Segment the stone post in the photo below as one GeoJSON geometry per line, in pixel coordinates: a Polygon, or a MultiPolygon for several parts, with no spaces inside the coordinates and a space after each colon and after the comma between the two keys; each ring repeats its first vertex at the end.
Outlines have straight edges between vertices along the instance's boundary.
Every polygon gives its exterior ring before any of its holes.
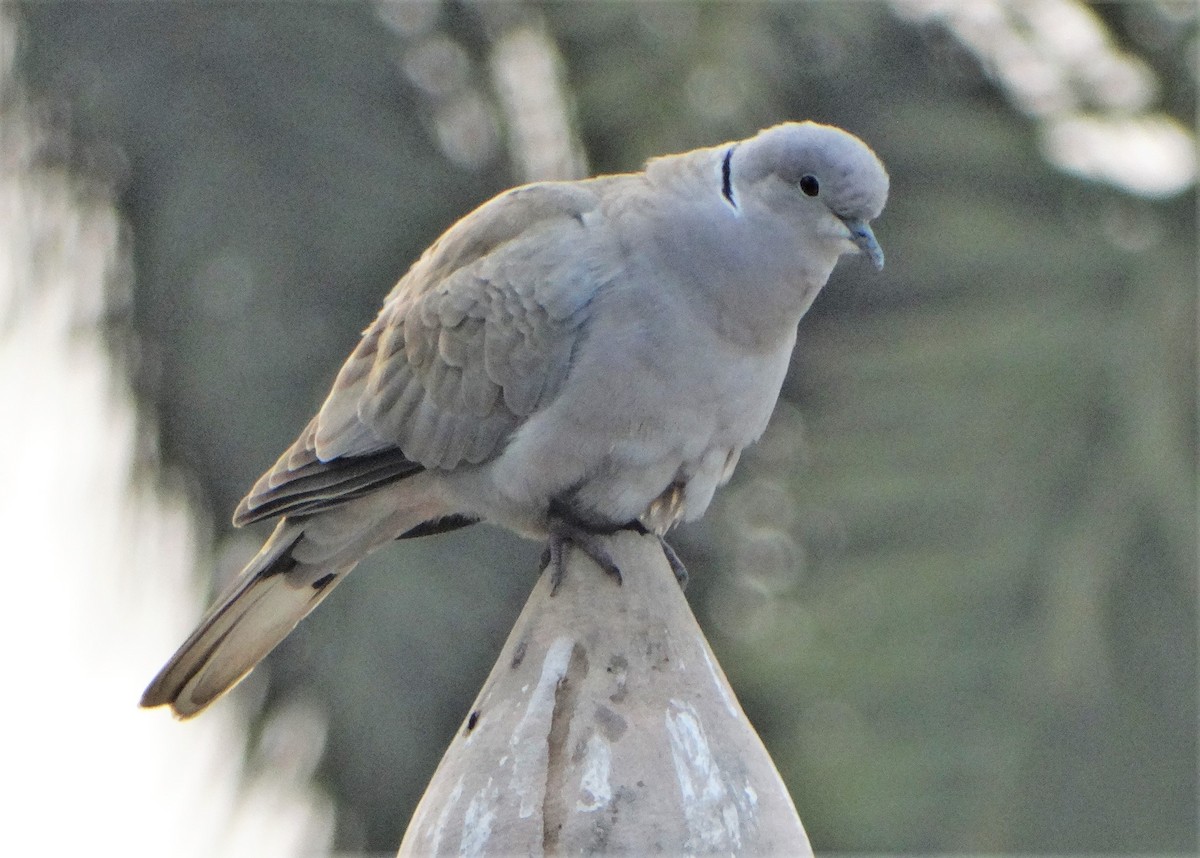
{"type": "Polygon", "coordinates": [[[625,575],[621,586],[581,553],[568,548],[568,570],[558,592],[551,597],[547,573],[539,579],[496,664],[429,784],[401,844],[399,856],[451,855],[662,854],[812,855],[809,843],[788,792],[715,659],[655,539],[622,531],[608,540],[612,556],[625,575]]]}

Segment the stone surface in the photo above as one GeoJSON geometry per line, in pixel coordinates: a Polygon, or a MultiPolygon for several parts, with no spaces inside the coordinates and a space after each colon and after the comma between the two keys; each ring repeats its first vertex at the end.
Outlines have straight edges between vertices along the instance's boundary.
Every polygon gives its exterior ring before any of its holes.
{"type": "Polygon", "coordinates": [[[809,855],[811,848],[788,792],[711,652],[654,538],[619,532],[607,542],[624,576],[623,584],[604,574],[579,551],[571,550],[566,578],[552,597],[547,574],[540,577],[491,674],[444,757],[414,815],[399,855],[688,854],[809,855]]]}

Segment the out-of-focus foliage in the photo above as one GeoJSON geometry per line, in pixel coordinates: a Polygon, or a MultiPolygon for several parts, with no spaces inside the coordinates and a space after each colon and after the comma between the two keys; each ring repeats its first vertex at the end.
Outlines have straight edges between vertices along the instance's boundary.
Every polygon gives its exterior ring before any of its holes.
{"type": "MultiPolygon", "coordinates": [[[[114,340],[128,351],[145,404],[159,415],[165,460],[189,471],[219,519],[301,427],[388,287],[442,227],[515,179],[503,146],[512,124],[493,98],[488,55],[499,28],[514,16],[541,27],[559,51],[579,135],[593,171],[630,169],[650,155],[736,138],[783,119],[809,117],[848,127],[873,144],[893,174],[892,199],[876,230],[889,256],[883,275],[847,260],[804,322],[780,412],[705,520],[678,537],[693,574],[692,603],[790,787],[817,851],[1195,852],[1196,848],[1196,194],[1151,200],[1061,174],[1040,157],[1036,122],[1016,108],[949,29],[878,3],[855,3],[325,4],[30,4],[23,7],[22,68],[59,135],[46,152],[112,183],[127,220],[137,274],[129,319],[114,320],[114,340]]],[[[396,547],[370,560],[247,682],[246,705],[312,700],[329,714],[325,775],[340,800],[342,847],[389,852],[532,583],[538,548],[487,528],[396,547]]],[[[1096,6],[1115,44],[1155,72],[1158,110],[1194,128],[1197,21],[1193,4],[1164,2],[1096,6]]],[[[231,539],[227,553],[235,567],[256,545],[231,539]]]]}

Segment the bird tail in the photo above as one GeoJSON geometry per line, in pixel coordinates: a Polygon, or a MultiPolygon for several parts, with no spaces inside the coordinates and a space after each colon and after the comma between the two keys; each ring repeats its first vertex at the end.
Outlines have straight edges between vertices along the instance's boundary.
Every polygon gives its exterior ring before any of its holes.
{"type": "Polygon", "coordinates": [[[259,553],[203,617],[198,626],[146,689],[140,702],[144,708],[168,704],[181,719],[194,716],[234,686],[292,630],[319,603],[354,566],[355,562],[332,568],[326,563],[303,563],[294,556],[304,539],[303,523],[295,523],[283,518],[259,553]]]}
{"type": "Polygon", "coordinates": [[[427,491],[421,476],[412,478],[406,504],[377,494],[322,513],[297,519],[283,518],[257,555],[203,617],[200,623],[145,690],[141,700],[142,707],[169,705],[180,719],[194,716],[237,684],[261,660],[294,629],[370,551],[418,527],[434,532],[438,521],[457,519],[444,513],[427,491]]]}

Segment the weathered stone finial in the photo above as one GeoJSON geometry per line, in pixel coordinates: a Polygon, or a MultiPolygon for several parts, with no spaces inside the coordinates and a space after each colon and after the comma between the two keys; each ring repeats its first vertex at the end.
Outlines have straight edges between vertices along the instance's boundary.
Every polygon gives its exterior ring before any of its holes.
{"type": "Polygon", "coordinates": [[[537,583],[487,681],[424,794],[400,848],[400,856],[437,855],[668,854],[811,855],[811,848],[789,795],[763,745],[744,714],[696,622],[656,540],[622,531],[609,539],[610,552],[624,575],[623,585],[598,570],[580,551],[570,551],[566,576],[553,597],[546,574],[537,583]]]}

